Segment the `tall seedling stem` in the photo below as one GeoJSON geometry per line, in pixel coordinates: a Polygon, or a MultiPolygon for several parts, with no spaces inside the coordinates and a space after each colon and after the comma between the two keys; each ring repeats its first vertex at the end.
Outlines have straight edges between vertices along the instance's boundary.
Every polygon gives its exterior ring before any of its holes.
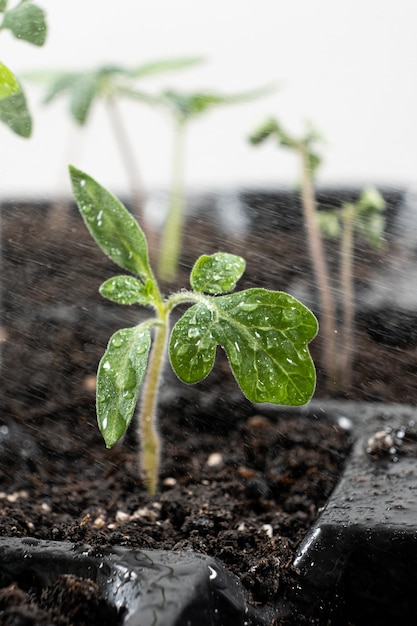
{"type": "Polygon", "coordinates": [[[343,233],[342,234],[340,250],[340,283],[342,287],[342,347],[339,366],[341,385],[346,388],[350,386],[351,382],[353,350],[355,306],[353,269],[354,241],[354,224],[355,214],[353,205],[346,204],[341,213],[341,217],[343,233]]]}
{"type": "Polygon", "coordinates": [[[328,267],[325,257],[323,242],[317,217],[317,209],[312,176],[311,160],[309,155],[308,148],[304,142],[300,142],[298,149],[301,158],[302,176],[302,182],[301,187],[304,222],[306,230],[310,256],[319,296],[320,319],[321,323],[321,332],[323,339],[323,361],[328,379],[331,383],[337,380],[336,322],[335,303],[331,286],[328,267]]]}

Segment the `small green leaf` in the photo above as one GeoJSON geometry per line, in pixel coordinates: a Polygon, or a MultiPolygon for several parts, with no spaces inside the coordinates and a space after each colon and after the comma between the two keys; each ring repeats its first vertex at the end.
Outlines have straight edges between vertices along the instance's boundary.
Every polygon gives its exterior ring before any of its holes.
{"type": "Polygon", "coordinates": [[[317,217],[319,226],[321,231],[327,236],[333,238],[339,238],[341,234],[341,227],[339,219],[338,212],[334,211],[327,211],[323,211],[317,212],[317,217]]]}
{"type": "Polygon", "coordinates": [[[134,412],[143,378],[146,370],[151,342],[150,333],[147,326],[143,324],[136,327],[121,329],[114,334],[110,340],[107,349],[100,362],[97,374],[97,384],[96,399],[98,424],[107,447],[111,448],[124,434],[130,423],[134,412]]]}
{"type": "Polygon", "coordinates": [[[16,7],[10,10],[6,11],[4,16],[3,27],[9,29],[16,38],[24,40],[34,45],[41,46],[45,43],[47,30],[45,12],[38,6],[29,2],[21,1],[16,7]]]}
{"type": "Polygon", "coordinates": [[[118,304],[129,305],[137,303],[144,305],[149,305],[152,301],[152,281],[147,281],[146,284],[134,277],[129,275],[119,275],[105,281],[100,287],[99,291],[102,296],[118,304]]]}
{"type": "Polygon", "coordinates": [[[274,119],[270,118],[264,122],[250,135],[249,140],[251,144],[256,145],[260,144],[272,136],[278,134],[279,127],[277,123],[274,119]]]}
{"type": "Polygon", "coordinates": [[[370,245],[375,248],[382,248],[385,244],[384,234],[385,228],[385,217],[379,212],[371,212],[367,214],[360,214],[357,218],[355,225],[362,238],[370,245]]]}
{"type": "Polygon", "coordinates": [[[256,402],[270,402],[286,405],[300,405],[308,402],[314,392],[316,379],[315,370],[308,348],[308,343],[317,334],[317,320],[307,308],[289,294],[256,288],[215,298],[208,296],[206,300],[191,307],[175,325],[172,331],[170,342],[170,356],[172,367],[180,379],[188,383],[197,382],[207,376],[213,366],[217,343],[225,349],[234,375],[243,392],[249,400],[256,402]]]}
{"type": "Polygon", "coordinates": [[[245,268],[245,261],[242,257],[227,253],[218,252],[211,255],[202,255],[196,262],[191,272],[190,281],[193,290],[197,292],[202,292],[210,294],[217,294],[226,293],[233,290],[244,272],[245,268]]]}
{"type": "Polygon", "coordinates": [[[7,6],[7,1],[9,0],[0,0],[0,12],[4,12],[6,10],[7,6]]]}
{"type": "Polygon", "coordinates": [[[30,137],[32,130],[32,120],[27,105],[25,96],[22,90],[20,92],[0,100],[0,120],[4,122],[15,133],[25,138],[30,137]]]}
{"type": "Polygon", "coordinates": [[[212,332],[213,325],[219,319],[215,308],[211,309],[204,303],[198,303],[187,310],[174,326],[171,333],[169,348],[170,359],[173,370],[182,381],[188,383],[194,383],[203,380],[210,372],[213,366],[215,357],[217,344],[212,332]]]}
{"type": "Polygon", "coordinates": [[[4,64],[0,62],[0,100],[8,97],[15,94],[19,93],[21,90],[19,83],[14,75],[4,64]]]}
{"type": "Polygon", "coordinates": [[[383,197],[377,189],[373,187],[369,187],[364,189],[359,199],[358,203],[358,207],[359,213],[362,213],[370,211],[373,212],[383,212],[386,207],[386,203],[383,197]]]}
{"type": "Polygon", "coordinates": [[[122,268],[137,274],[144,279],[153,278],[149,263],[147,245],[145,235],[134,218],[118,199],[87,174],[70,165],[70,173],[74,195],[79,209],[87,227],[94,239],[106,255],[122,268]]]}

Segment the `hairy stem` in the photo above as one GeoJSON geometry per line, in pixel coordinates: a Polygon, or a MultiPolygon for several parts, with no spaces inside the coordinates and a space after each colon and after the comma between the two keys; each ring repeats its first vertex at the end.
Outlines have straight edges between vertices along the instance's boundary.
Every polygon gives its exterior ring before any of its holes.
{"type": "Polygon", "coordinates": [[[302,162],[302,202],[310,256],[319,296],[320,320],[321,333],[323,338],[323,360],[328,380],[334,382],[337,378],[336,351],[336,322],[334,298],[332,293],[321,233],[318,225],[316,204],[310,168],[309,157],[306,146],[301,145],[299,149],[302,162]]]}
{"type": "Polygon", "coordinates": [[[139,435],[141,443],[141,467],[146,488],[150,494],[154,495],[157,491],[161,445],[157,422],[157,404],[158,388],[165,360],[168,331],[167,315],[165,314],[159,325],[155,326],[155,334],[153,340],[147,373],[143,387],[142,397],[139,420],[139,435]]]}
{"type": "Polygon", "coordinates": [[[342,350],[340,362],[340,382],[345,386],[349,386],[351,377],[353,345],[354,308],[353,259],[354,227],[354,208],[347,205],[342,213],[343,229],[340,254],[341,254],[340,278],[342,289],[343,313],[342,338],[342,350]]]}
{"type": "Polygon", "coordinates": [[[184,214],[184,172],[185,150],[185,122],[181,119],[177,119],[175,125],[174,131],[173,154],[173,160],[171,180],[171,187],[169,195],[169,203],[167,216],[164,225],[160,245],[160,252],[158,268],[158,274],[161,279],[166,280],[171,280],[176,277],[179,261],[184,214]]]}

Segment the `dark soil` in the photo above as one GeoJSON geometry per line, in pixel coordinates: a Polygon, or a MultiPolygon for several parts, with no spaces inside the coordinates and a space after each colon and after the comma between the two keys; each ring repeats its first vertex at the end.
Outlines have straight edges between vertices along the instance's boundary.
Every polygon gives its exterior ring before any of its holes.
{"type": "MultiPolygon", "coordinates": [[[[59,225],[51,217],[52,209],[39,206],[6,206],[2,218],[2,382],[0,438],[0,535],[72,541],[97,546],[109,545],[195,551],[215,556],[242,580],[251,602],[272,607],[279,593],[294,582],[296,574],[291,567],[293,553],[335,486],[351,442],[344,432],[330,421],[278,414],[276,418],[265,417],[244,400],[231,375],[225,358],[220,351],[214,371],[203,383],[192,387],[178,385],[168,370],[161,391],[160,425],[164,447],[158,497],[149,497],[138,477],[137,441],[133,430],[113,450],[106,450],[96,427],[94,405],[94,376],[97,363],[113,330],[136,323],[143,312],[104,301],[96,292],[100,283],[118,270],[93,244],[74,210],[64,213],[59,225]]],[[[262,286],[280,290],[309,282],[310,270],[303,240],[280,233],[260,232],[249,240],[219,241],[218,235],[206,221],[195,217],[188,226],[182,269],[187,270],[198,255],[220,249],[244,254],[249,266],[241,286],[262,286]]],[[[358,326],[352,388],[344,390],[329,389],[320,372],[320,340],[315,341],[311,350],[318,363],[318,397],[335,396],[357,399],[414,402],[417,372],[417,346],[389,346],[374,341],[367,327],[358,326]]],[[[0,625],[46,624],[73,625],[102,623],[102,607],[93,582],[64,579],[54,589],[20,589],[4,579],[0,597],[0,625]],[[83,607],[80,595],[94,608],[70,610],[69,605],[83,607]],[[63,615],[57,613],[55,599],[60,597],[64,608],[63,615]],[[71,605],[70,590],[78,599],[71,605]]],[[[380,261],[380,252],[357,258],[357,279],[365,284],[372,264],[380,261]]],[[[298,615],[290,623],[305,623],[298,615]]]]}

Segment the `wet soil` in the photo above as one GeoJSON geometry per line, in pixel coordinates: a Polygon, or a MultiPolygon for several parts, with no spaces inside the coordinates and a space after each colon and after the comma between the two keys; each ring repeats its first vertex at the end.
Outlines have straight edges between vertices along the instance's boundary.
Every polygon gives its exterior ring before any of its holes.
{"type": "MultiPolygon", "coordinates": [[[[346,433],[329,421],[282,414],[268,418],[243,399],[220,350],[214,371],[201,384],[190,387],[178,384],[167,369],[161,391],[160,424],[164,448],[158,497],[148,496],[138,475],[138,443],[134,429],[113,450],[106,450],[96,427],[94,407],[94,377],[97,363],[113,330],[135,324],[143,313],[131,307],[121,307],[105,301],[96,292],[101,282],[118,271],[91,242],[75,210],[62,211],[55,220],[50,206],[4,206],[2,221],[2,317],[1,324],[2,392],[0,400],[0,535],[73,541],[77,543],[195,551],[215,556],[238,576],[248,591],[250,602],[271,607],[279,594],[297,578],[291,566],[294,552],[335,485],[351,443],[346,433]]],[[[199,216],[190,221],[186,232],[180,284],[184,288],[187,272],[198,255],[221,249],[244,254],[248,269],[240,285],[294,290],[297,296],[311,283],[311,272],[303,240],[284,232],[258,229],[257,234],[223,240],[207,220],[199,216]]],[[[400,346],[377,342],[358,318],[353,383],[348,390],[329,388],[320,372],[320,338],[311,347],[318,366],[317,396],[414,403],[417,372],[417,347],[412,341],[400,346]]],[[[0,593],[0,624],[102,624],[102,608],[92,581],[66,580],[53,589],[18,588],[4,579],[0,593]],[[91,598],[94,612],[64,610],[59,616],[52,598],[61,598],[64,608],[73,590],[79,607],[80,597],[91,598]]],[[[380,263],[387,251],[361,254],[356,257],[356,273],[359,286],[367,284],[374,263],[380,263]]],[[[311,623],[296,615],[285,624],[311,623]]]]}

